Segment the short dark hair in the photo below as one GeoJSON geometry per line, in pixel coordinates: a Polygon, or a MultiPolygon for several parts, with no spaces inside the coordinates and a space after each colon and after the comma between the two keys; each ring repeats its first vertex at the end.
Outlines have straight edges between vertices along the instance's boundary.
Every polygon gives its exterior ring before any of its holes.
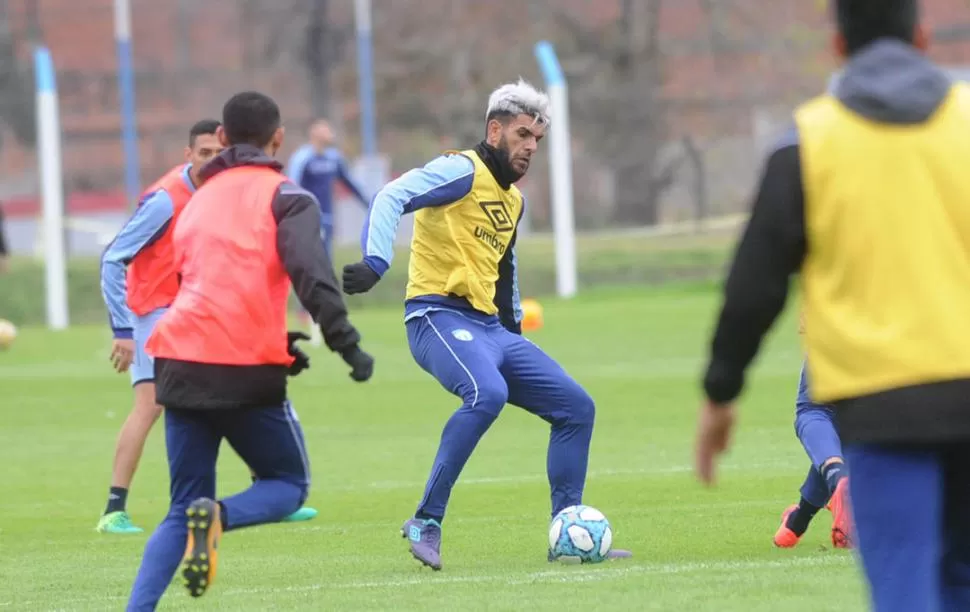
{"type": "Polygon", "coordinates": [[[847,52],[851,55],[880,38],[890,38],[909,43],[914,42],[920,15],[919,0],[834,0],[835,12],[839,30],[846,42],[847,52]]]}
{"type": "Polygon", "coordinates": [[[210,119],[204,119],[195,123],[191,128],[189,134],[189,148],[194,147],[198,136],[203,135],[214,135],[221,124],[218,120],[210,119]]]}
{"type": "Polygon", "coordinates": [[[223,108],[223,126],[225,135],[229,145],[249,144],[261,148],[266,147],[271,141],[274,134],[281,124],[281,116],[279,108],[275,101],[264,94],[253,91],[237,93],[227,101],[223,108]]]}

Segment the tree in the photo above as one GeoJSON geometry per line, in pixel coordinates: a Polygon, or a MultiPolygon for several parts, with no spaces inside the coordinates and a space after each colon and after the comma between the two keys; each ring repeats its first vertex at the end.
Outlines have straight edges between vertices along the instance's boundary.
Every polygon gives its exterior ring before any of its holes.
{"type": "Polygon", "coordinates": [[[309,12],[305,32],[304,63],[308,78],[311,107],[316,117],[330,117],[332,92],[330,86],[330,75],[333,63],[338,50],[334,36],[328,22],[329,0],[310,0],[309,12]]]}
{"type": "Polygon", "coordinates": [[[30,66],[22,64],[17,58],[15,41],[10,30],[10,22],[7,16],[7,0],[0,0],[0,121],[7,125],[21,143],[31,146],[36,142],[34,107],[32,98],[33,90],[29,70],[30,66]]]}
{"type": "Polygon", "coordinates": [[[558,37],[570,86],[573,122],[589,148],[597,152],[602,159],[609,160],[616,179],[615,202],[611,220],[624,224],[655,224],[659,219],[661,197],[673,183],[677,163],[662,163],[661,153],[668,136],[665,127],[665,106],[661,95],[663,58],[659,43],[660,12],[662,0],[621,0],[619,19],[602,27],[590,25],[590,20],[561,11],[555,16],[560,30],[567,35],[558,37]]]}

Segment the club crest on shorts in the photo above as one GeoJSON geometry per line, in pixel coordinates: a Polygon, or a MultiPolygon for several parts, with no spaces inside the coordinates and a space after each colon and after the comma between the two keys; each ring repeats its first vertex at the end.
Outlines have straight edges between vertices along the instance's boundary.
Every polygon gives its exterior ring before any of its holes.
{"type": "Polygon", "coordinates": [[[454,338],[460,341],[468,342],[473,340],[473,336],[471,332],[465,329],[456,329],[451,332],[454,338]]]}

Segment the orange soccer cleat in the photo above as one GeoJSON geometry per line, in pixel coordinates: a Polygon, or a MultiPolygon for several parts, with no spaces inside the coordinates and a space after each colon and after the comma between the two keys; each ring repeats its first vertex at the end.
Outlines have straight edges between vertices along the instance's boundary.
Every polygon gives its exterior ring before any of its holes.
{"type": "Polygon", "coordinates": [[[794,548],[798,543],[801,536],[798,535],[787,526],[788,517],[799,507],[796,505],[790,505],[783,513],[781,519],[781,523],[774,537],[774,546],[781,548],[794,548]]]}
{"type": "Polygon", "coordinates": [[[832,543],[835,548],[851,548],[853,530],[848,488],[848,478],[843,478],[838,484],[827,506],[833,516],[833,522],[831,534],[832,543]]]}

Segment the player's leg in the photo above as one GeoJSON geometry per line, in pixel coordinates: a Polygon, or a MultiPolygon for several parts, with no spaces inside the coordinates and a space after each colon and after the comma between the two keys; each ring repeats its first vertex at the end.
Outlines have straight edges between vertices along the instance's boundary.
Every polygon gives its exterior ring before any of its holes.
{"type": "Polygon", "coordinates": [[[142,529],[132,524],[126,509],[127,496],[150,430],[161,414],[162,408],[155,404],[154,361],[144,350],[145,343],[156,323],[164,311],[160,310],[136,319],[134,332],[135,350],[134,360],[130,367],[130,373],[134,394],[134,404],[118,435],[112,471],[112,476],[107,505],[96,529],[103,533],[141,533],[142,529]]]}
{"type": "MultiPolygon", "coordinates": [[[[510,403],[535,414],[550,424],[551,428],[547,457],[547,474],[551,492],[551,517],[564,508],[582,503],[588,463],[589,451],[595,416],[595,406],[592,398],[557,362],[529,340],[496,326],[491,332],[503,350],[503,360],[500,370],[508,386],[510,403]]],[[[615,549],[610,552],[610,558],[629,557],[629,551],[615,549]]]]}
{"type": "Polygon", "coordinates": [[[425,490],[414,517],[403,524],[402,533],[409,541],[411,552],[418,560],[434,569],[441,568],[440,551],[441,526],[452,489],[471,454],[482,437],[497,417],[507,401],[508,389],[498,369],[500,357],[499,349],[488,337],[485,328],[457,314],[439,310],[407,322],[407,330],[411,352],[418,364],[438,380],[444,388],[463,400],[462,406],[450,417],[443,430],[439,446],[425,490]]]}
{"type": "MultiPolygon", "coordinates": [[[[135,579],[127,609],[131,611],[153,610],[169,585],[184,555],[194,545],[190,540],[186,512],[194,499],[215,496],[215,474],[220,438],[208,421],[204,412],[169,409],[165,411],[166,444],[169,464],[171,502],[169,512],[147,542],[142,562],[135,579]]],[[[214,574],[217,560],[213,555],[206,570],[214,574]]],[[[210,534],[218,538],[218,526],[210,534]]]]}
{"type": "MultiPolygon", "coordinates": [[[[281,522],[302,522],[311,520],[318,515],[318,511],[314,508],[307,506],[302,506],[301,508],[289,515],[283,518],[281,522]]],[[[251,481],[255,483],[257,479],[256,473],[250,468],[251,481]]]]}
{"type": "Polygon", "coordinates": [[[940,453],[932,449],[895,447],[866,444],[853,444],[845,446],[845,456],[852,470],[850,490],[856,529],[856,542],[870,587],[873,609],[882,612],[939,611],[942,605],[940,592],[943,581],[941,571],[943,520],[943,471],[940,453]]]}
{"type": "Polygon", "coordinates": [[[796,402],[796,416],[795,425],[796,433],[820,478],[821,482],[810,475],[802,490],[811,494],[807,497],[803,494],[797,506],[786,511],[783,517],[783,523],[776,534],[776,544],[793,546],[804,533],[811,521],[821,508],[827,505],[833,514],[833,523],[831,537],[834,547],[849,547],[851,538],[851,514],[848,503],[846,478],[848,474],[843,457],[841,442],[835,427],[834,414],[831,407],[816,403],[810,397],[809,382],[806,367],[803,363],[796,402]],[[784,537],[786,529],[796,538],[784,537]],[[822,485],[825,492],[825,500],[821,497],[822,485]],[[779,535],[783,536],[779,544],[779,535]]]}
{"type": "Polygon", "coordinates": [[[256,473],[257,478],[249,488],[241,493],[216,501],[213,494],[195,498],[187,509],[189,534],[182,570],[183,582],[190,594],[197,597],[204,594],[215,578],[218,541],[224,531],[279,521],[299,507],[307,494],[310,475],[302,429],[295,413],[288,401],[280,405],[260,409],[218,410],[208,411],[207,415],[214,428],[256,473]]]}
{"type": "Polygon", "coordinates": [[[970,510],[970,444],[964,443],[956,446],[945,455],[944,490],[945,501],[944,514],[945,530],[943,534],[944,555],[943,560],[943,610],[947,612],[970,610],[970,510]]]}
{"type": "Polygon", "coordinates": [[[796,546],[813,518],[828,502],[830,495],[827,484],[814,465],[810,465],[806,478],[800,490],[800,503],[788,507],[782,514],[781,524],[776,532],[773,540],[776,547],[789,548],[796,546]]]}
{"type": "Polygon", "coordinates": [[[221,430],[232,447],[258,476],[249,488],[240,493],[221,500],[224,525],[227,530],[280,521],[297,510],[306,498],[310,483],[310,468],[303,432],[295,410],[288,401],[281,405],[259,409],[239,411],[219,415],[221,430]]]}

